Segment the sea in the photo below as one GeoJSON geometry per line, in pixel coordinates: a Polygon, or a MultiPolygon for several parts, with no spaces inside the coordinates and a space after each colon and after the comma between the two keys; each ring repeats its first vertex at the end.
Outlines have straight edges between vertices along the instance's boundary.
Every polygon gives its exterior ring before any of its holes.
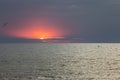
{"type": "MultiPolygon", "coordinates": [[[[100,68],[101,70],[105,68],[106,70],[106,65],[104,64],[104,60],[108,61],[106,56],[110,54],[106,54],[106,52],[109,53],[112,51],[117,51],[117,49],[119,53],[120,44],[116,44],[94,43],[52,43],[0,43],[0,80],[44,80],[103,80],[108,78],[109,77],[105,78],[102,79],[102,73],[105,71],[103,70],[103,72],[99,71],[100,68]],[[95,76],[98,76],[97,78],[93,75],[91,74],[99,74],[95,76]],[[94,66],[101,66],[103,67],[97,68],[94,66]],[[101,75],[101,79],[98,79],[99,75],[100,77],[101,75]],[[96,56],[94,55],[98,55],[99,56],[96,56]],[[93,55],[93,56],[89,56],[92,55],[93,55]],[[98,65],[97,63],[98,60],[98,65]]],[[[114,64],[118,65],[117,63],[114,64]]],[[[107,76],[107,71],[106,74],[107,76]]],[[[113,79],[108,79],[111,80],[113,79]]]]}

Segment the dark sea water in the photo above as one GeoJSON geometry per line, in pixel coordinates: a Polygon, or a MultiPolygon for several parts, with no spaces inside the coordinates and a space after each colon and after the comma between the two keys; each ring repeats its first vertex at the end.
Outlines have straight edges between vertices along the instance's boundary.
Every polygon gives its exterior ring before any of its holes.
{"type": "MultiPolygon", "coordinates": [[[[12,80],[10,79],[17,80],[105,80],[103,79],[96,79],[92,76],[91,78],[91,75],[96,73],[97,74],[97,70],[101,70],[100,73],[101,75],[97,75],[101,77],[102,73],[103,73],[102,70],[103,68],[103,71],[109,66],[103,64],[106,60],[107,62],[106,55],[109,55],[105,53],[110,53],[111,51],[116,52],[116,49],[119,53],[120,51],[120,45],[114,44],[95,44],[69,43],[62,43],[56,44],[58,43],[53,44],[45,43],[2,43],[0,45],[0,80],[12,80]],[[106,54],[102,56],[100,53],[106,54]],[[95,57],[93,57],[97,54],[99,56],[95,57]],[[104,66],[108,66],[105,68],[104,70],[104,66]],[[99,69],[99,66],[103,66],[101,67],[99,69]],[[93,55],[91,58],[90,55],[93,55]],[[95,67],[98,66],[98,68],[95,67]]],[[[105,73],[106,75],[108,74],[106,73],[105,73]]]]}

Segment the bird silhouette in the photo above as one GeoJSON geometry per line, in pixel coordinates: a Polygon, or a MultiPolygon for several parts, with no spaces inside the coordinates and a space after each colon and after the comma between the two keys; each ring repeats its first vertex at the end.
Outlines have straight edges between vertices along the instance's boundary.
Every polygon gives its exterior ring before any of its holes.
{"type": "Polygon", "coordinates": [[[4,23],[1,27],[4,27],[8,25],[8,22],[4,23]]]}
{"type": "Polygon", "coordinates": [[[8,24],[8,22],[5,23],[0,26],[0,32],[4,30],[4,26],[5,28],[8,24]]]}

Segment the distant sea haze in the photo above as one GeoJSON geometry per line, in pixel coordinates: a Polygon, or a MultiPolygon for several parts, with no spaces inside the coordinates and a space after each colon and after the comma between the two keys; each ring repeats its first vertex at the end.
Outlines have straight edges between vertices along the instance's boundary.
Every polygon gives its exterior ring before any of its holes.
{"type": "Polygon", "coordinates": [[[33,43],[38,42],[43,42],[39,39],[31,39],[19,38],[6,37],[1,37],[0,39],[0,43],[31,43],[35,42],[33,43]]]}
{"type": "Polygon", "coordinates": [[[102,40],[104,39],[91,39],[85,38],[87,39],[75,38],[60,38],[62,39],[58,38],[44,39],[29,39],[23,38],[9,37],[0,37],[0,43],[120,43],[120,40],[115,38],[116,39],[112,38],[114,39],[108,39],[110,40],[107,39],[102,40]]]}

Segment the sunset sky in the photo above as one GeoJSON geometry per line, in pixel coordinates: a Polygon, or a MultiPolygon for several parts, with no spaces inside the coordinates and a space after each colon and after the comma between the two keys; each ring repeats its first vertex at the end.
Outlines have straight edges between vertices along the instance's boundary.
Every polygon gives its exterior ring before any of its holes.
{"type": "Polygon", "coordinates": [[[0,0],[0,39],[6,40],[2,38],[5,38],[3,37],[16,38],[35,39],[41,39],[60,38],[64,38],[68,40],[74,39],[78,39],[85,42],[120,42],[120,1],[118,0],[0,0]]]}

